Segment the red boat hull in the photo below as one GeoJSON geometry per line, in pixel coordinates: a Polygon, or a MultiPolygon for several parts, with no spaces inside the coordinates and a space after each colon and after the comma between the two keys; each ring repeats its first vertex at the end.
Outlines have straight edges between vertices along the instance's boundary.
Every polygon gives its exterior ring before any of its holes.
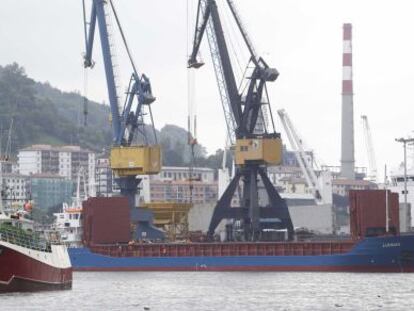
{"type": "Polygon", "coordinates": [[[35,256],[51,256],[51,254],[32,251],[29,250],[30,254],[26,254],[13,249],[4,245],[0,245],[0,293],[11,292],[21,292],[51,290],[70,289],[72,286],[72,268],[59,268],[36,259],[35,256]]]}

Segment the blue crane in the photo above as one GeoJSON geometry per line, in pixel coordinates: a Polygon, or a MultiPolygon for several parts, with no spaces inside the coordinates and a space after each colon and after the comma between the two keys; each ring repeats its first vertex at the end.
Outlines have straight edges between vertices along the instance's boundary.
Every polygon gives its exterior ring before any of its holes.
{"type": "Polygon", "coordinates": [[[110,165],[116,176],[116,180],[120,188],[122,195],[128,197],[130,206],[136,207],[135,198],[140,180],[139,175],[158,174],[161,168],[160,147],[157,142],[157,138],[152,114],[151,105],[155,100],[152,91],[150,80],[145,74],[139,74],[127,43],[125,35],[120,23],[118,15],[112,0],[92,0],[89,22],[87,18],[85,0],[83,0],[83,10],[85,41],[86,51],[84,57],[84,68],[91,68],[95,65],[92,57],[96,30],[98,26],[106,77],[107,87],[111,112],[112,134],[112,142],[110,158],[110,165]],[[116,69],[111,18],[114,17],[132,68],[132,73],[128,85],[125,101],[121,104],[121,99],[117,84],[116,69]],[[144,119],[149,116],[149,124],[145,123],[144,119]]]}

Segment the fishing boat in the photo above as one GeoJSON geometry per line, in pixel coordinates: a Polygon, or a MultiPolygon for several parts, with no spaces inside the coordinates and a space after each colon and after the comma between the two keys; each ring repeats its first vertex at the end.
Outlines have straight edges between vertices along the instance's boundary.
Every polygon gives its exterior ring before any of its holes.
{"type": "Polygon", "coordinates": [[[72,288],[72,269],[67,249],[64,245],[53,243],[34,231],[34,223],[30,216],[31,214],[31,204],[26,202],[24,210],[14,211],[6,211],[0,208],[0,293],[15,292],[25,292],[49,290],[68,289],[72,288]]]}

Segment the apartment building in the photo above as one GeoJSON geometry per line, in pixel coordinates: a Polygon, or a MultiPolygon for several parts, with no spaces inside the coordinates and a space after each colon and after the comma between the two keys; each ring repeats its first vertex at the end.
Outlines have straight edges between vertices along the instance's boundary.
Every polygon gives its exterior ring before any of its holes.
{"type": "Polygon", "coordinates": [[[89,150],[83,149],[79,146],[62,146],[40,145],[33,145],[18,151],[18,161],[19,173],[23,175],[40,174],[50,174],[59,176],[74,181],[77,179],[80,169],[82,169],[85,175],[86,182],[89,184],[95,184],[95,153],[89,150]]]}

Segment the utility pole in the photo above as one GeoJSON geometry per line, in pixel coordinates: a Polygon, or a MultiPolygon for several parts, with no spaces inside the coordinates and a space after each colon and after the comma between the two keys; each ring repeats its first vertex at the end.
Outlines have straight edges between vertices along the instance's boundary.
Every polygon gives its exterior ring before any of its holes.
{"type": "Polygon", "coordinates": [[[406,138],[408,139],[403,138],[395,139],[396,143],[397,142],[403,143],[404,155],[404,201],[405,209],[407,206],[407,164],[407,143],[412,143],[414,142],[414,138],[406,138]]]}

